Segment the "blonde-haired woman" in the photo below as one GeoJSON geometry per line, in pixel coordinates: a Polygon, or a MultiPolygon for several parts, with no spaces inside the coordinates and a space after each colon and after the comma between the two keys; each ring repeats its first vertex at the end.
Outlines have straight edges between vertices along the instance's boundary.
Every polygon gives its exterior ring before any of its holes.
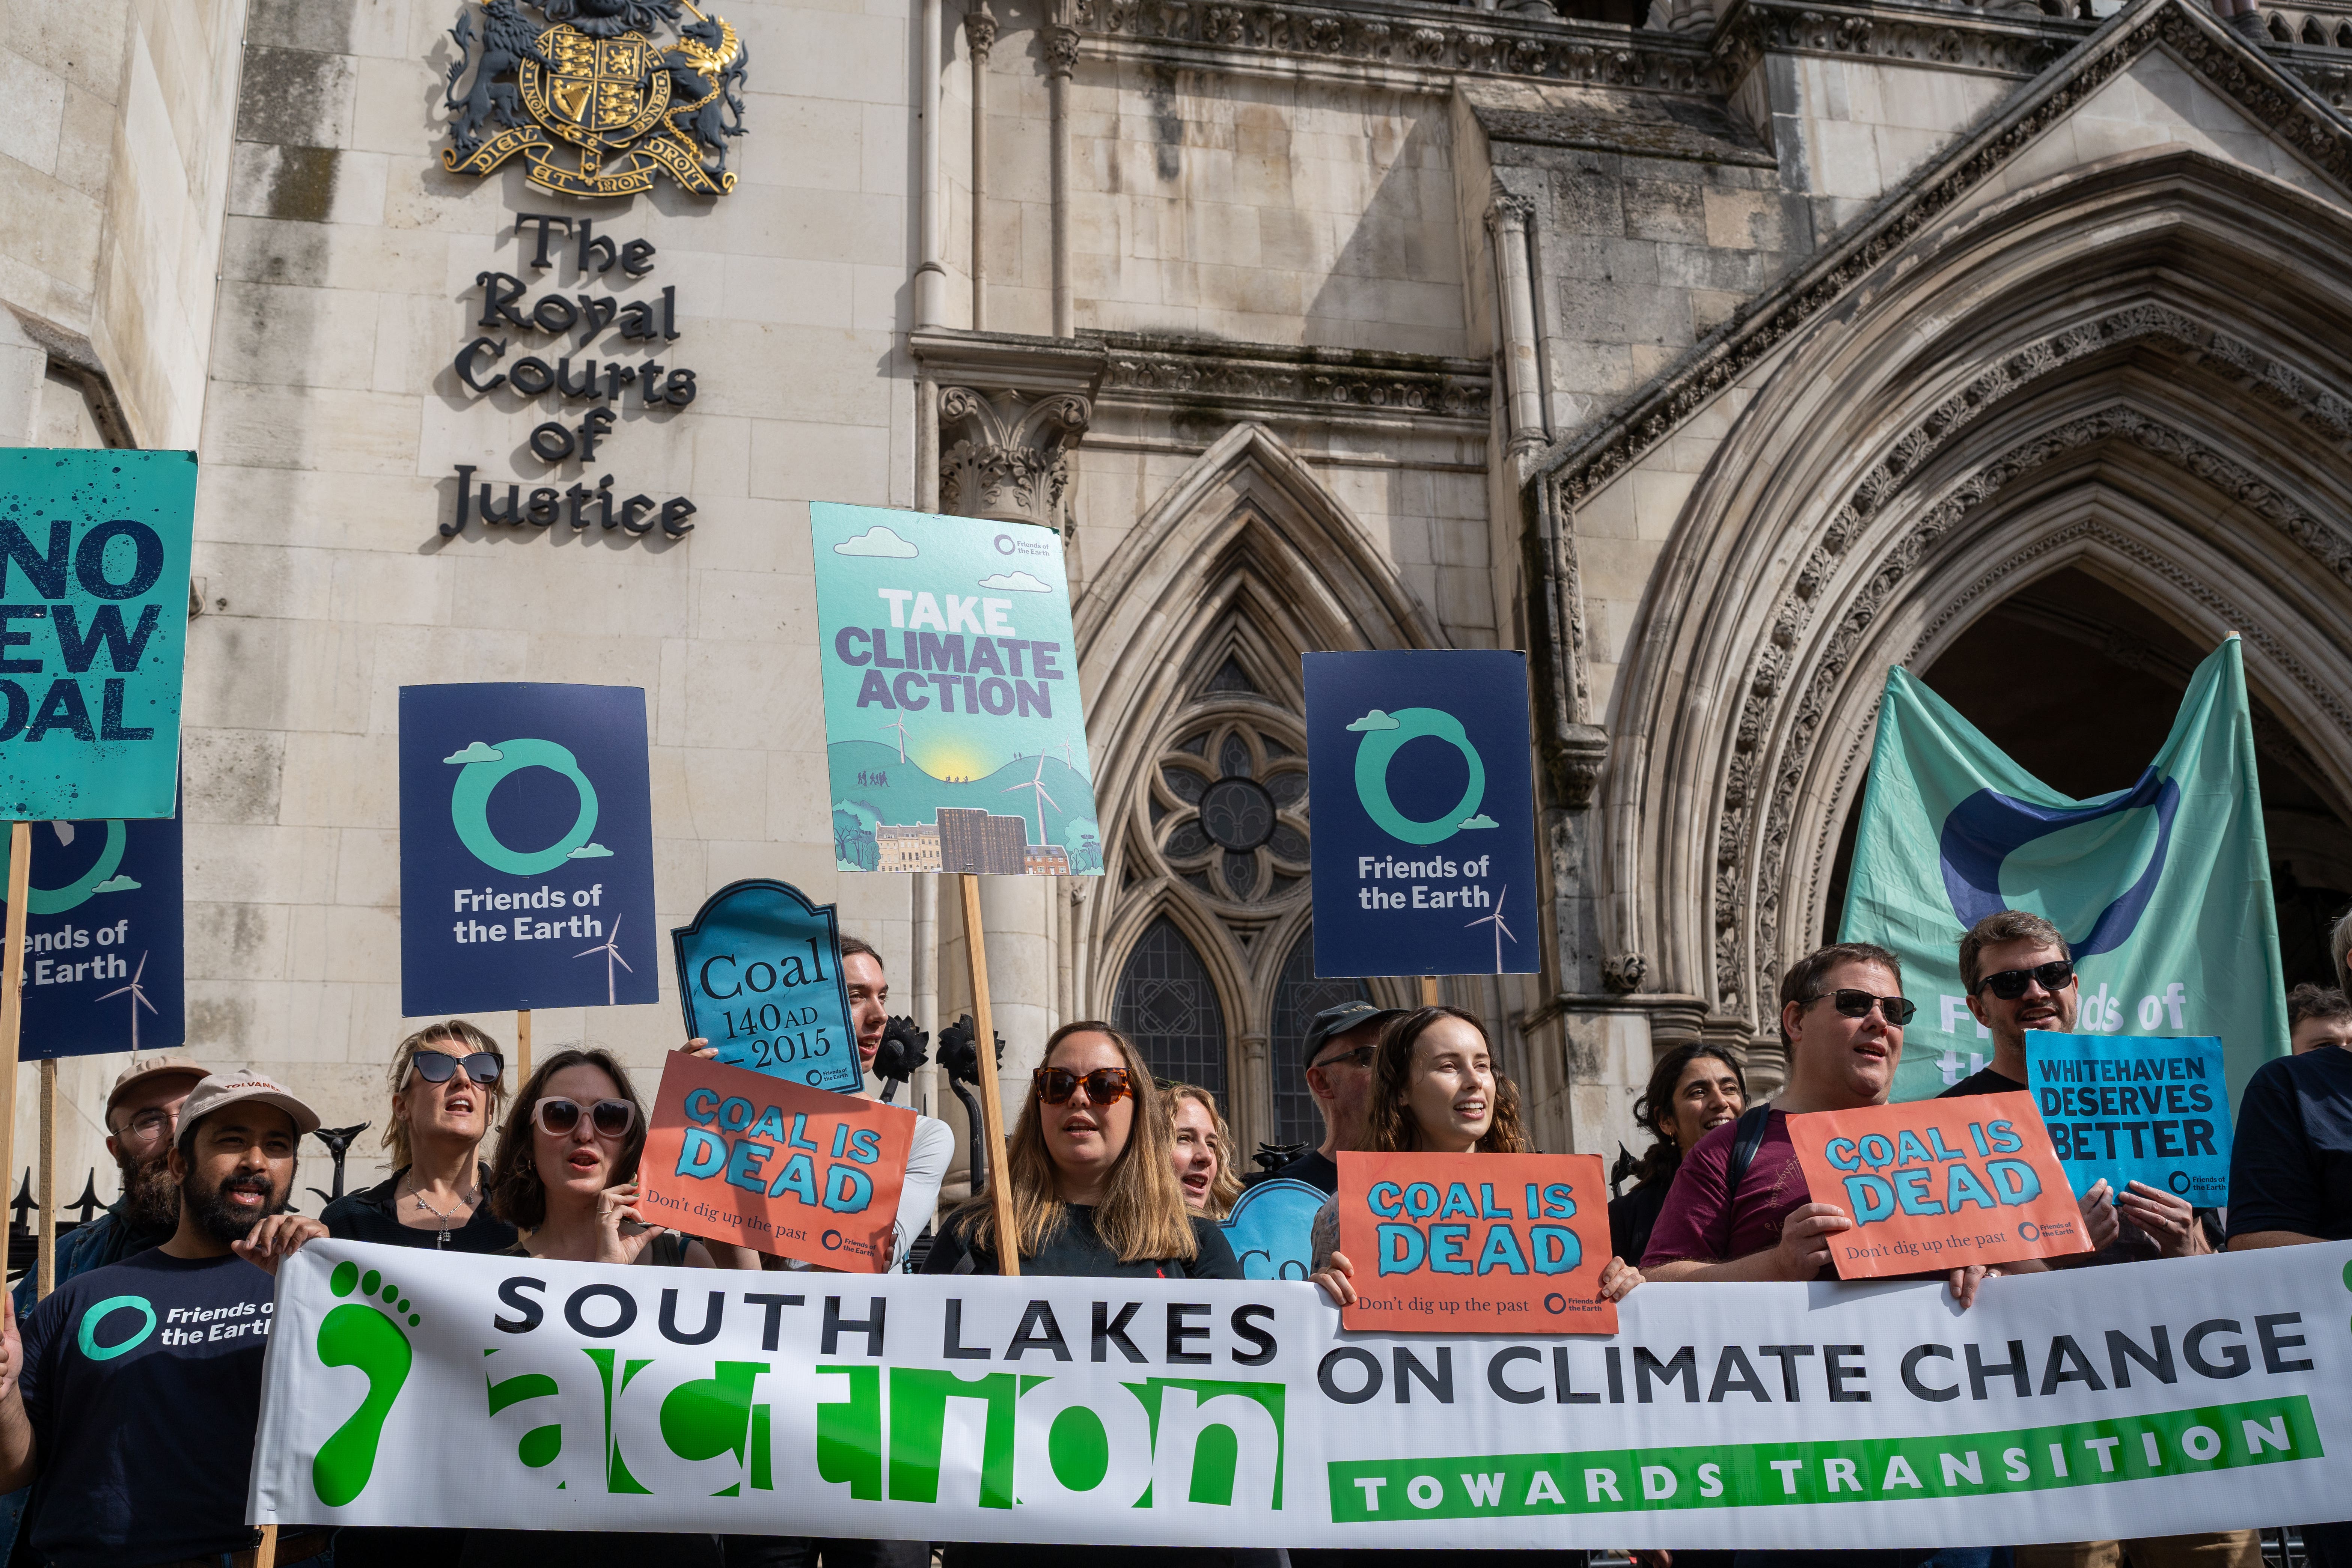
{"type": "Polygon", "coordinates": [[[392,1152],[394,1173],[385,1182],[331,1202],[320,1216],[334,1238],[485,1254],[499,1252],[516,1243],[516,1228],[493,1215],[484,1201],[487,1173],[480,1149],[504,1102],[503,1058],[494,1039],[469,1023],[451,1018],[413,1034],[396,1047],[389,1071],[391,1104],[382,1140],[392,1152]]]}
{"type": "MultiPolygon", "coordinates": [[[[1067,1025],[1050,1037],[1000,1166],[1011,1194],[1022,1273],[1071,1277],[1244,1278],[1219,1226],[1188,1210],[1172,1163],[1171,1121],[1150,1068],[1129,1040],[1108,1024],[1088,1021],[1067,1025]]],[[[924,1266],[926,1273],[997,1273],[1000,1246],[991,1193],[984,1190],[951,1213],[924,1266]]]]}
{"type": "Polygon", "coordinates": [[[1244,1188],[1233,1167],[1233,1142],[1226,1123],[1211,1091],[1201,1086],[1181,1082],[1166,1085],[1161,1097],[1171,1116],[1171,1161],[1187,1208],[1210,1219],[1223,1222],[1244,1188]]]}

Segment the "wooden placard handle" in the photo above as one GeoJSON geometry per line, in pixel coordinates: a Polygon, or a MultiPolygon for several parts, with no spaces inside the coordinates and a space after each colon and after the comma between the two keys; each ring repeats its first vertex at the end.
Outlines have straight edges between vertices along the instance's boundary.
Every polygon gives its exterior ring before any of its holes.
{"type": "Polygon", "coordinates": [[[22,992],[31,850],[31,822],[16,821],[11,827],[4,959],[0,959],[0,1187],[5,1187],[5,1177],[14,1170],[14,1139],[17,1073],[21,1032],[22,992]]]}
{"type": "Polygon", "coordinates": [[[1420,977],[1420,998],[1422,1006],[1435,1006],[1440,1005],[1439,981],[1435,976],[1424,975],[1420,977]]]}
{"type": "Polygon", "coordinates": [[[516,1087],[518,1093],[529,1079],[532,1070],[532,1058],[531,1009],[519,1009],[517,1015],[516,1043],[517,1063],[516,1087]]]}
{"type": "Polygon", "coordinates": [[[977,876],[959,872],[973,1007],[975,1046],[985,1147],[990,1152],[989,1194],[992,1199],[1001,1274],[1008,1277],[1020,1274],[1019,1236],[1015,1229],[997,1065],[977,876]]]}
{"type": "Polygon", "coordinates": [[[59,1217],[59,1205],[56,1189],[58,1068],[55,1058],[44,1058],[40,1062],[37,1138],[40,1209],[36,1267],[37,1300],[45,1299],[55,1289],[57,1228],[59,1217]]]}

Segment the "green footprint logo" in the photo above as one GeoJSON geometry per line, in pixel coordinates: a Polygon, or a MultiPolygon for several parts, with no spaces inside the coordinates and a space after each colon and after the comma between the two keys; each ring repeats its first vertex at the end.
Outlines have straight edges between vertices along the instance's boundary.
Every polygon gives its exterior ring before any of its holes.
{"type": "Polygon", "coordinates": [[[415,1352],[394,1316],[404,1315],[409,1328],[422,1321],[398,1289],[372,1269],[362,1276],[356,1262],[343,1261],[331,1272],[330,1289],[336,1297],[361,1296],[330,1310],[320,1325],[316,1348],[320,1361],[329,1367],[358,1366],[368,1374],[368,1394],[358,1408],[319,1450],[313,1463],[313,1489],[323,1504],[338,1508],[356,1499],[370,1480],[385,1420],[411,1370],[415,1352]]]}

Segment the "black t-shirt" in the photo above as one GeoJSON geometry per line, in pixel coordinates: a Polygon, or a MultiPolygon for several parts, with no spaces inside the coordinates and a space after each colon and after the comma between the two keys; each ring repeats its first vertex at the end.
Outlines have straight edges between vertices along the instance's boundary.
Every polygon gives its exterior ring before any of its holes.
{"type": "Polygon", "coordinates": [[[1262,1182],[1278,1179],[1290,1179],[1304,1182],[1328,1194],[1336,1195],[1339,1173],[1336,1163],[1318,1148],[1310,1149],[1282,1166],[1255,1174],[1245,1181],[1244,1186],[1255,1185],[1262,1182]]]}
{"type": "MultiPolygon", "coordinates": [[[[1607,1212],[1613,1255],[1636,1267],[1646,1253],[1649,1239],[1673,1184],[1672,1173],[1664,1176],[1636,1186],[1608,1203],[1607,1212]]],[[[1675,1562],[1680,1563],[1683,1553],[1675,1552],[1675,1562]]]]}
{"type": "Polygon", "coordinates": [[[2262,1231],[2292,1231],[2330,1241],[2352,1239],[2352,1049],[2331,1046],[2266,1062],[2252,1075],[2235,1117],[2229,1190],[2228,1232],[2231,1237],[2262,1231]]]}
{"type": "Polygon", "coordinates": [[[35,1432],[37,1471],[32,1497],[32,1544],[58,1568],[128,1568],[245,1548],[254,1534],[243,1521],[275,1287],[271,1275],[236,1257],[180,1260],[158,1248],[73,1278],[36,1307],[23,1322],[22,1394],[35,1432]]]}
{"type": "MultiPolygon", "coordinates": [[[[1056,1277],[1110,1277],[1242,1279],[1244,1276],[1220,1226],[1200,1216],[1191,1216],[1197,1249],[1194,1258],[1123,1262],[1097,1236],[1091,1205],[1066,1205],[1064,1224],[1037,1254],[1021,1258],[1024,1275],[1056,1277]]],[[[956,1273],[963,1260],[970,1258],[970,1272],[992,1275],[1000,1271],[994,1252],[968,1246],[965,1227],[951,1220],[937,1239],[922,1268],[925,1274],[956,1273]]]]}
{"type": "MultiPolygon", "coordinates": [[[[384,1182],[331,1202],[321,1214],[321,1221],[336,1239],[426,1248],[446,1247],[446,1250],[482,1255],[496,1254],[515,1244],[519,1237],[515,1227],[491,1215],[487,1198],[477,1205],[464,1226],[450,1227],[445,1240],[440,1228],[415,1228],[400,1223],[396,1210],[397,1184],[407,1171],[405,1166],[384,1182]]],[[[480,1167],[478,1180],[485,1192],[488,1182],[488,1167],[480,1167]]]]}
{"type": "Polygon", "coordinates": [[[1937,1098],[1940,1099],[2024,1091],[2028,1089],[2027,1085],[1987,1067],[1979,1070],[1942,1091],[1937,1098]]]}

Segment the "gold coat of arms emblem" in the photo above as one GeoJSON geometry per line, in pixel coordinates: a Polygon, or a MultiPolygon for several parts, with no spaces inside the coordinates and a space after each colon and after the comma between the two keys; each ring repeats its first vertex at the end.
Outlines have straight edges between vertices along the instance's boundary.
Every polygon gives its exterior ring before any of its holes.
{"type": "Polygon", "coordinates": [[[529,183],[551,192],[578,196],[625,196],[650,190],[657,174],[666,173],[687,192],[714,195],[732,190],[738,176],[726,167],[730,140],[743,133],[741,92],[748,53],[731,25],[698,10],[691,0],[542,0],[543,23],[528,16],[520,0],[488,0],[480,5],[463,4],[451,35],[458,53],[446,76],[450,143],[441,153],[445,167],[458,174],[488,174],[520,153],[526,160],[529,183]],[[665,23],[676,33],[667,45],[656,38],[665,23]]]}

